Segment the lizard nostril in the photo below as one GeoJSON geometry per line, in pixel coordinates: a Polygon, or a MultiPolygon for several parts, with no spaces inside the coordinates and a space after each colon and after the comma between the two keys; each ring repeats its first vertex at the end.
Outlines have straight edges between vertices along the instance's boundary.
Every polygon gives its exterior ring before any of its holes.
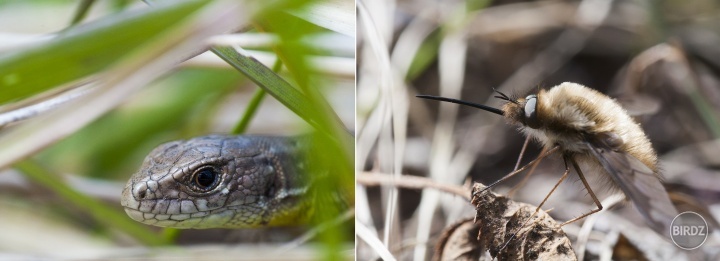
{"type": "Polygon", "coordinates": [[[134,194],[136,199],[138,200],[142,200],[146,198],[147,196],[148,190],[148,186],[144,183],[140,183],[139,185],[138,183],[134,189],[133,194],[134,194]]]}

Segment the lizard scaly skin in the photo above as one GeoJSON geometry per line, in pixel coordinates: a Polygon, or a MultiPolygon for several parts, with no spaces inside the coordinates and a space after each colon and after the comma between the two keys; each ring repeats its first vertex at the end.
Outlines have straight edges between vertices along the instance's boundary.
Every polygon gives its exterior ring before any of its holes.
{"type": "Polygon", "coordinates": [[[270,226],[296,225],[312,215],[307,194],[311,181],[306,174],[308,137],[231,136],[211,135],[188,140],[165,143],[152,151],[146,158],[141,168],[128,182],[123,191],[121,203],[128,215],[136,221],[156,226],[182,228],[240,228],[270,226]]]}

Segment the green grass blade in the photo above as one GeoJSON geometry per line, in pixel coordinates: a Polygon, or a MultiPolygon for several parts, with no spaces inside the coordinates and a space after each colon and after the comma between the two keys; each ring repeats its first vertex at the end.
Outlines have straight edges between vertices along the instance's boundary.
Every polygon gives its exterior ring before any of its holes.
{"type": "Polygon", "coordinates": [[[234,135],[245,133],[248,127],[250,122],[254,116],[260,104],[266,95],[267,93],[261,88],[257,88],[253,96],[247,106],[241,119],[231,132],[231,134],[236,134],[234,135]]]}
{"type": "MultiPolygon", "coordinates": [[[[231,134],[241,134],[245,132],[250,122],[254,116],[260,104],[266,95],[267,93],[262,88],[258,88],[253,95],[241,119],[231,132],[231,134]]],[[[282,67],[282,62],[278,58],[273,66],[273,72],[279,72],[282,67]]]]}
{"type": "Polygon", "coordinates": [[[288,108],[309,123],[320,130],[325,130],[322,126],[317,123],[316,119],[312,118],[313,112],[305,96],[298,90],[271,70],[255,59],[247,55],[241,54],[231,47],[215,47],[210,49],[221,58],[227,62],[233,67],[241,72],[288,108]]]}
{"type": "Polygon", "coordinates": [[[71,26],[78,24],[86,17],[89,11],[92,6],[96,1],[94,0],[81,0],[77,9],[70,23],[71,26]]]}
{"type": "Polygon", "coordinates": [[[154,38],[204,5],[207,1],[183,1],[169,5],[167,4],[135,11],[124,12],[89,24],[79,26],[63,32],[48,42],[0,57],[0,104],[29,97],[65,83],[82,78],[101,71],[144,43],[154,38]]]}

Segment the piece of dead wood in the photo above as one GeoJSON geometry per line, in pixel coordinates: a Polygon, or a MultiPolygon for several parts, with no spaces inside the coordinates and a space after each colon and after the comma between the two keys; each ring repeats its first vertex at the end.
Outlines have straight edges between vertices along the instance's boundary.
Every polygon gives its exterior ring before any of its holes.
{"type": "Polygon", "coordinates": [[[486,186],[477,182],[473,187],[473,197],[471,202],[476,208],[475,223],[481,228],[477,238],[482,248],[487,249],[492,257],[501,260],[577,260],[576,256],[568,239],[558,223],[543,210],[536,211],[537,207],[525,203],[515,202],[503,196],[487,191],[480,193],[486,186]]]}
{"type": "Polygon", "coordinates": [[[463,220],[446,228],[436,245],[433,260],[490,260],[495,258],[499,260],[577,260],[569,240],[558,224],[546,212],[539,210],[535,215],[536,207],[525,203],[514,202],[503,196],[487,191],[479,193],[485,186],[477,182],[473,188],[473,196],[471,202],[476,208],[476,218],[463,220]],[[490,257],[483,255],[489,251],[490,257]]]}
{"type": "Polygon", "coordinates": [[[483,260],[491,260],[493,259],[486,254],[487,251],[480,245],[478,238],[480,227],[474,222],[474,218],[467,218],[461,220],[458,222],[445,228],[436,245],[435,252],[432,260],[437,261],[441,261],[454,260],[458,261],[483,260]]]}

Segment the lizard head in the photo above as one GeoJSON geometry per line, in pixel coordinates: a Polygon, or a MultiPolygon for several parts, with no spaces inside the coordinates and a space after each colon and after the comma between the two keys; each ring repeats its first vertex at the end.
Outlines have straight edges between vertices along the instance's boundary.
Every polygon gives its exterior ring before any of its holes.
{"type": "Polygon", "coordinates": [[[280,203],[279,199],[287,198],[290,193],[287,180],[282,174],[285,167],[279,157],[292,157],[284,150],[278,148],[283,138],[251,136],[244,137],[212,135],[181,141],[176,141],[163,144],[154,149],[145,159],[139,171],[133,175],[123,190],[121,203],[128,215],[136,221],[157,226],[185,228],[238,227],[255,227],[271,224],[278,216],[274,214],[280,203]]]}

